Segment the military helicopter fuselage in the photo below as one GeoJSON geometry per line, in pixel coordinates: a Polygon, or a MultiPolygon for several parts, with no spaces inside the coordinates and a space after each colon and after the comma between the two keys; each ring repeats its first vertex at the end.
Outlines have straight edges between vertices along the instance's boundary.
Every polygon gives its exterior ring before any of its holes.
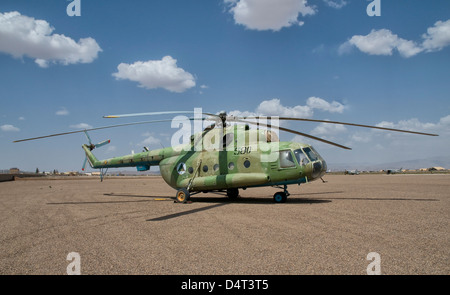
{"type": "Polygon", "coordinates": [[[279,126],[279,120],[311,122],[326,124],[335,124],[430,136],[439,136],[434,134],[415,131],[334,121],[289,117],[276,117],[254,116],[250,117],[228,116],[224,111],[217,114],[203,112],[200,107],[192,111],[167,111],[103,116],[106,118],[115,118],[154,115],[193,113],[195,118],[177,117],[171,119],[172,123],[178,122],[180,126],[190,126],[189,122],[193,120],[200,123],[205,119],[216,123],[192,135],[181,132],[181,143],[176,140],[172,147],[150,150],[145,147],[143,152],[103,160],[99,160],[93,155],[92,150],[110,143],[110,139],[93,145],[87,132],[95,130],[170,121],[169,120],[158,120],[126,123],[54,134],[13,141],[20,142],[84,132],[89,143],[82,146],[86,154],[83,170],[88,160],[92,168],[101,170],[101,180],[109,168],[136,167],[138,171],[147,171],[152,166],[159,166],[162,177],[168,185],[177,190],[176,200],[181,203],[189,201],[190,195],[198,192],[225,191],[230,199],[239,196],[239,190],[251,187],[272,186],[283,187],[283,191],[274,194],[274,202],[285,202],[288,195],[287,186],[316,180],[324,175],[327,169],[326,162],[311,145],[294,142],[280,142],[276,130],[295,134],[344,149],[350,150],[351,148],[305,133],[279,126]],[[227,122],[244,123],[246,125],[231,125],[227,122]],[[257,125],[257,129],[250,129],[248,124],[257,125]],[[210,118],[203,118],[204,114],[210,118]]]}
{"type": "Polygon", "coordinates": [[[311,145],[294,142],[280,142],[277,135],[274,131],[259,129],[251,129],[246,125],[235,125],[224,128],[216,128],[193,135],[189,143],[174,147],[170,147],[102,160],[97,160],[88,145],[82,145],[85,151],[92,168],[114,168],[135,166],[140,171],[148,170],[152,166],[158,165],[162,177],[167,184],[177,190],[177,199],[181,202],[189,200],[190,193],[226,190],[230,198],[237,197],[239,189],[262,186],[284,186],[284,191],[273,195],[276,202],[284,202],[289,194],[286,189],[286,185],[299,184],[315,180],[323,176],[327,167],[325,161],[311,145]]]}

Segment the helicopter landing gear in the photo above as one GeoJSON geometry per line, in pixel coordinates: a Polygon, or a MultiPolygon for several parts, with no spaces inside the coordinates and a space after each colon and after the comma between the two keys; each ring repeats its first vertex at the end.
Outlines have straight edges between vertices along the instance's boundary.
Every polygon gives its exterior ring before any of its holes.
{"type": "Polygon", "coordinates": [[[274,199],[275,203],[285,203],[287,199],[287,197],[285,193],[283,192],[278,192],[274,194],[274,199]]]}
{"type": "Polygon", "coordinates": [[[176,202],[181,203],[185,203],[189,201],[190,199],[190,195],[189,191],[186,188],[182,188],[178,190],[176,194],[176,202]]]}
{"type": "Polygon", "coordinates": [[[237,198],[239,194],[239,190],[236,188],[230,188],[232,189],[227,189],[227,192],[226,193],[229,199],[233,200],[237,199],[237,198]]]}
{"type": "Polygon", "coordinates": [[[285,203],[287,199],[288,196],[290,195],[288,191],[287,190],[287,185],[284,185],[283,189],[285,190],[282,192],[278,192],[273,195],[275,203],[285,203]]]}

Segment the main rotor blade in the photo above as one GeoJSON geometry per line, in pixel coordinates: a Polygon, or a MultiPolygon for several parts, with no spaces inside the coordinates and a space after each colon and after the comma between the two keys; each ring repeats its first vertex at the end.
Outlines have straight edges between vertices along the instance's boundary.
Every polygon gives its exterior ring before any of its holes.
{"type": "MultiPolygon", "coordinates": [[[[368,128],[384,130],[391,131],[407,133],[422,135],[431,136],[440,136],[437,134],[433,134],[421,132],[413,131],[398,129],[384,127],[374,126],[359,124],[342,122],[334,121],[323,120],[311,119],[302,118],[284,117],[279,117],[276,119],[281,120],[292,120],[299,121],[314,122],[321,123],[338,124],[352,126],[368,128]]],[[[257,117],[243,117],[238,119],[258,119],[260,118],[269,119],[272,117],[261,117],[255,116],[257,117]]]]}
{"type": "MultiPolygon", "coordinates": [[[[160,112],[155,112],[135,113],[128,114],[112,115],[108,115],[102,117],[104,118],[116,118],[131,117],[142,116],[155,115],[174,114],[190,114],[197,113],[194,111],[164,111],[160,112]]],[[[202,114],[212,116],[219,116],[209,113],[201,112],[202,114]]]]}
{"type": "MultiPolygon", "coordinates": [[[[145,124],[164,122],[169,122],[175,120],[173,119],[165,119],[163,120],[156,120],[148,121],[134,122],[121,124],[113,125],[106,126],[93,128],[74,131],[60,133],[42,136],[32,138],[22,139],[14,141],[13,142],[15,143],[19,142],[28,141],[52,137],[64,135],[79,133],[89,131],[97,130],[127,126],[145,124]]],[[[194,120],[194,118],[187,118],[190,120],[194,120]]]]}
{"type": "MultiPolygon", "coordinates": [[[[344,149],[351,150],[351,148],[344,146],[334,142],[329,141],[304,133],[293,130],[286,128],[278,126],[273,126],[280,130],[299,135],[316,140],[325,143],[339,147],[344,149]]],[[[274,127],[270,124],[266,124],[257,122],[255,122],[240,120],[235,118],[231,118],[227,120],[229,121],[233,121],[258,125],[268,127],[274,127]]]]}

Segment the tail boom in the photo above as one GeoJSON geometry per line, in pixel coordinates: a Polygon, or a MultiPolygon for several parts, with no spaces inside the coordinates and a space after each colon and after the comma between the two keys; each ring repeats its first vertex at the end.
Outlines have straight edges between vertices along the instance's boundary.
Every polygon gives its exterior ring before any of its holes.
{"type": "Polygon", "coordinates": [[[98,160],[92,152],[88,145],[84,144],[82,147],[85,152],[90,165],[94,169],[112,168],[129,167],[138,167],[138,171],[143,171],[147,170],[152,166],[159,165],[159,162],[164,158],[160,150],[147,151],[145,152],[116,157],[103,160],[98,160]]]}

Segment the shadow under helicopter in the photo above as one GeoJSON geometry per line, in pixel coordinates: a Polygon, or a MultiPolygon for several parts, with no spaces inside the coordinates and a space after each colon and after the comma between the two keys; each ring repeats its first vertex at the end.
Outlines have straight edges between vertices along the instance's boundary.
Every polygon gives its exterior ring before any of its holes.
{"type": "MultiPolygon", "coordinates": [[[[272,198],[266,197],[239,197],[235,199],[229,199],[224,192],[207,192],[210,194],[214,194],[221,195],[216,197],[204,196],[196,197],[195,195],[191,196],[191,201],[187,203],[213,203],[212,205],[179,212],[163,216],[148,219],[145,221],[163,221],[220,207],[229,204],[248,204],[275,205],[272,198]]],[[[332,191],[328,192],[321,192],[298,194],[291,194],[286,203],[287,204],[314,204],[329,203],[335,200],[345,200],[378,201],[440,201],[437,199],[424,199],[402,198],[375,198],[333,197],[333,195],[346,193],[343,191],[332,191]],[[311,195],[330,195],[323,199],[304,198],[311,195]],[[293,196],[301,196],[299,197],[291,197],[293,196]]],[[[123,200],[117,201],[113,200],[105,201],[71,202],[47,203],[49,205],[78,204],[101,204],[124,203],[142,202],[165,201],[171,201],[176,202],[174,197],[128,194],[105,193],[102,195],[110,197],[141,198],[148,198],[145,200],[123,200]]]]}

